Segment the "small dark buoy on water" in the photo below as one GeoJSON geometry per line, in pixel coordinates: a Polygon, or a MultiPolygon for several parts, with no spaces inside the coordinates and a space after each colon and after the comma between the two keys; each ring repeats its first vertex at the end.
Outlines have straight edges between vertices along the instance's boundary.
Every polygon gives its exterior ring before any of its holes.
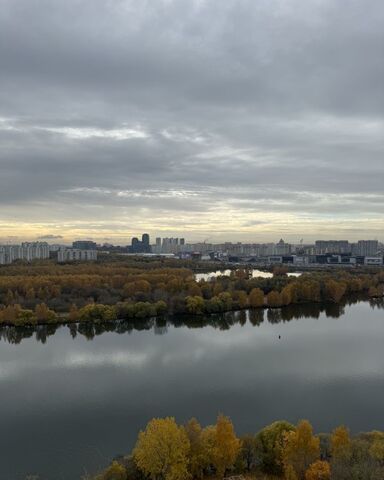
{"type": "Polygon", "coordinates": [[[281,339],[281,335],[279,335],[278,338],[281,339]]]}

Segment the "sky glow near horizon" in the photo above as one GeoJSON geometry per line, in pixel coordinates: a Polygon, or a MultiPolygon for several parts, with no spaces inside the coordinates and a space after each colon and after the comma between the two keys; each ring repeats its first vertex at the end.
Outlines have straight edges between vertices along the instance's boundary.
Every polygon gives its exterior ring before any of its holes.
{"type": "Polygon", "coordinates": [[[280,237],[295,242],[326,238],[350,239],[373,238],[384,240],[384,89],[384,63],[382,59],[384,4],[378,0],[307,0],[226,0],[140,0],[69,0],[63,3],[46,0],[2,0],[0,14],[0,242],[42,239],[55,243],[80,238],[123,244],[145,231],[154,236],[178,236],[193,241],[277,241],[280,237]]]}

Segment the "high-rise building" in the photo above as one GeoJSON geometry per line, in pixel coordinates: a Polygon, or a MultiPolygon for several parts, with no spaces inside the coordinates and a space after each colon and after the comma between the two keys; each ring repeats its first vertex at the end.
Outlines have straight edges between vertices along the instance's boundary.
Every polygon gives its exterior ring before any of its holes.
{"type": "Polygon", "coordinates": [[[378,252],[379,248],[378,241],[376,240],[359,240],[357,244],[357,254],[363,256],[375,256],[378,252]]]}
{"type": "Polygon", "coordinates": [[[287,255],[291,253],[291,245],[287,243],[285,243],[283,239],[279,239],[281,240],[275,245],[274,252],[275,255],[287,255]]]}
{"type": "Polygon", "coordinates": [[[146,246],[149,246],[150,244],[150,238],[149,234],[145,233],[142,236],[142,244],[146,246]]]}
{"type": "Polygon", "coordinates": [[[325,254],[329,253],[340,254],[344,254],[351,253],[351,244],[346,240],[317,240],[315,243],[315,252],[318,254],[325,254]]]}
{"type": "Polygon", "coordinates": [[[75,241],[71,244],[74,249],[91,250],[95,250],[97,245],[96,244],[95,242],[87,240],[77,240],[79,241],[75,241]]]}
{"type": "Polygon", "coordinates": [[[142,236],[142,240],[140,241],[137,237],[133,237],[131,241],[131,245],[129,249],[130,253],[150,253],[151,251],[150,238],[148,234],[144,233],[142,236]]]}

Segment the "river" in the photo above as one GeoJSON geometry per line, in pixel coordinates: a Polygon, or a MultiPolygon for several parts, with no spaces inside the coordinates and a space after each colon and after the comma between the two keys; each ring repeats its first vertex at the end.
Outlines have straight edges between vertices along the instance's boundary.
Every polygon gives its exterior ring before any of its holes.
{"type": "Polygon", "coordinates": [[[23,480],[26,474],[39,474],[42,480],[76,480],[87,471],[94,472],[108,463],[113,456],[131,451],[138,432],[154,416],[172,415],[181,423],[195,415],[204,425],[214,422],[218,412],[231,416],[238,433],[254,432],[274,420],[285,419],[294,422],[307,417],[318,431],[329,431],[339,424],[346,424],[355,432],[384,428],[383,406],[384,402],[384,310],[365,301],[343,307],[311,305],[278,310],[228,313],[222,316],[177,319],[173,322],[152,320],[135,324],[59,327],[31,329],[2,329],[0,345],[1,451],[0,476],[2,480],[23,480]]]}
{"type": "MultiPolygon", "coordinates": [[[[228,269],[224,270],[218,270],[213,272],[205,273],[201,273],[195,274],[196,281],[203,280],[208,280],[212,278],[220,276],[225,275],[229,276],[233,270],[228,269]]],[[[250,269],[250,273],[253,278],[259,277],[262,278],[272,278],[273,276],[272,272],[265,271],[257,269],[250,269]]],[[[297,277],[301,275],[301,273],[291,272],[286,273],[288,276],[297,277]]]]}

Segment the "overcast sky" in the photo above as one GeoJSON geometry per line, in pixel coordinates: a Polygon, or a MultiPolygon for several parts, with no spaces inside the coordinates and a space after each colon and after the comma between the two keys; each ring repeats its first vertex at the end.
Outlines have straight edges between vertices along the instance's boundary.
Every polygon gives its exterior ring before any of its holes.
{"type": "Polygon", "coordinates": [[[277,241],[281,237],[289,241],[310,241],[316,238],[384,238],[384,1],[375,0],[0,0],[0,240],[48,238],[52,243],[82,238],[122,243],[145,231],[158,236],[184,236],[188,240],[277,241]]]}

